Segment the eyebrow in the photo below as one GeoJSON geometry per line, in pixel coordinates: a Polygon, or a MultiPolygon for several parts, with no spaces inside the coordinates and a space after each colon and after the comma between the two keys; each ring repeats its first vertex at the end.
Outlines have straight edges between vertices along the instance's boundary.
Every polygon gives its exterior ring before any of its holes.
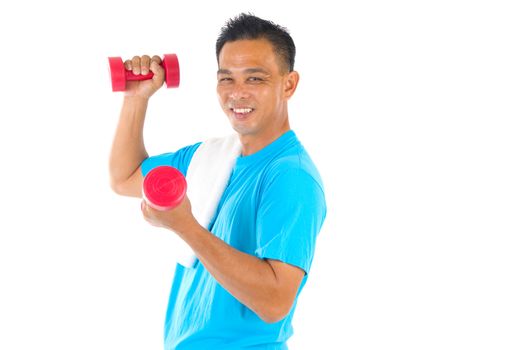
{"type": "MultiPolygon", "coordinates": [[[[248,68],[243,71],[244,74],[263,73],[264,74],[269,74],[269,72],[262,68],[248,68]]],[[[231,75],[232,73],[230,70],[226,69],[218,69],[217,74],[218,75],[222,74],[227,75],[231,75]]]]}

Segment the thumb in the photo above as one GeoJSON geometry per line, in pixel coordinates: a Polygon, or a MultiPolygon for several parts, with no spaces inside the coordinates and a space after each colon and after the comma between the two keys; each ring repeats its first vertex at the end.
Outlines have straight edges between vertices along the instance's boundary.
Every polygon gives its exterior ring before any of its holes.
{"type": "Polygon", "coordinates": [[[165,76],[165,72],[161,65],[156,61],[152,60],[150,65],[150,69],[154,74],[153,78],[156,82],[157,83],[161,84],[164,82],[165,76]]]}

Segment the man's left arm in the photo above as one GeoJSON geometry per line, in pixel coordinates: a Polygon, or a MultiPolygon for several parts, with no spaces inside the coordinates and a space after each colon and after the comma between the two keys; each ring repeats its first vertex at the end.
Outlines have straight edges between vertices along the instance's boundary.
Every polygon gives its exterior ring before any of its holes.
{"type": "Polygon", "coordinates": [[[263,259],[242,252],[232,247],[201,226],[192,215],[190,203],[187,196],[182,204],[170,211],[162,212],[149,207],[144,201],[142,205],[142,209],[145,219],[155,226],[165,227],[177,233],[194,251],[199,260],[214,278],[228,291],[243,304],[252,310],[264,321],[270,323],[277,322],[287,316],[292,306],[305,273],[301,268],[277,260],[263,259]]]}

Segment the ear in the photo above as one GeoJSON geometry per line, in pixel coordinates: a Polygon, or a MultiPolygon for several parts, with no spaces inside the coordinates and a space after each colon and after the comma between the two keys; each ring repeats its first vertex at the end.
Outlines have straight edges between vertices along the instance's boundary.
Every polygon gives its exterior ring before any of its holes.
{"type": "Polygon", "coordinates": [[[300,78],[298,72],[294,71],[292,71],[287,74],[284,78],[284,95],[286,99],[288,99],[292,97],[297,87],[300,78]]]}

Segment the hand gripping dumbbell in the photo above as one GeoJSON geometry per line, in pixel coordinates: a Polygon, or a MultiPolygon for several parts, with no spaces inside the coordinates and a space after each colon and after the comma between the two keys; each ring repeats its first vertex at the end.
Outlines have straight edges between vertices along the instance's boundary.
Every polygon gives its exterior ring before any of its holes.
{"type": "MultiPolygon", "coordinates": [[[[182,173],[175,168],[170,166],[159,166],[151,170],[144,179],[143,184],[143,197],[149,206],[161,211],[167,211],[172,209],[181,204],[185,196],[187,189],[187,183],[182,173]]],[[[180,237],[176,236],[178,242],[175,247],[176,259],[179,264],[188,268],[192,268],[196,266],[197,258],[191,247],[180,237]]]]}
{"type": "Polygon", "coordinates": [[[148,205],[160,211],[167,211],[172,209],[179,205],[183,200],[185,196],[187,188],[187,183],[183,174],[175,168],[170,166],[158,166],[160,167],[153,168],[146,176],[143,181],[143,196],[148,205]]]}
{"type": "MultiPolygon", "coordinates": [[[[136,75],[131,71],[126,70],[123,62],[120,57],[108,57],[110,74],[112,85],[112,89],[114,92],[119,91],[126,91],[126,82],[129,81],[147,80],[152,78],[154,74],[151,70],[147,75],[136,75]]],[[[180,82],[180,71],[178,58],[176,54],[165,54],[161,64],[165,71],[165,81],[167,88],[179,87],[180,82]]]]}

